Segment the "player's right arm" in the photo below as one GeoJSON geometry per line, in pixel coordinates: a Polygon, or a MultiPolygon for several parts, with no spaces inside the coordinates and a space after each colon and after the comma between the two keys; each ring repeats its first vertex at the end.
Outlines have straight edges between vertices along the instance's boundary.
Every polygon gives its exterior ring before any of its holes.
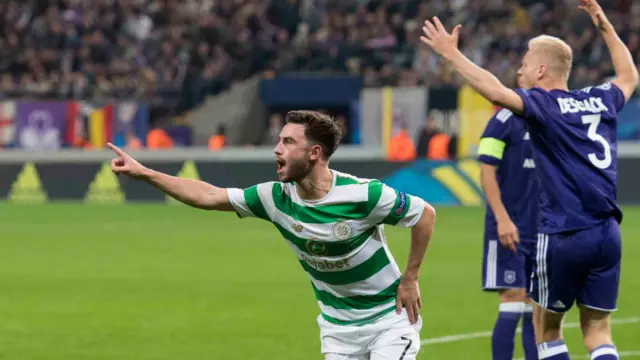
{"type": "Polygon", "coordinates": [[[466,81],[475,90],[481,95],[494,104],[508,109],[517,114],[523,114],[524,110],[524,104],[522,98],[513,90],[508,88],[496,77],[486,70],[476,65],[463,54],[458,48],[458,37],[460,25],[456,26],[450,34],[446,31],[438,18],[434,16],[433,23],[427,20],[424,25],[423,29],[425,36],[421,36],[421,41],[428,45],[441,56],[445,58],[466,81]]]}
{"type": "Polygon", "coordinates": [[[504,152],[509,140],[509,134],[511,122],[508,121],[513,114],[508,109],[502,109],[494,117],[490,119],[481,137],[478,150],[481,175],[480,179],[482,188],[488,203],[495,217],[499,240],[504,247],[513,251],[517,251],[516,245],[519,240],[517,228],[511,219],[502,200],[500,188],[497,179],[497,169],[501,165],[504,152]]]}
{"type": "Polygon", "coordinates": [[[143,171],[143,175],[142,179],[170,196],[183,203],[196,208],[208,210],[229,211],[234,211],[227,194],[227,189],[220,188],[200,180],[187,179],[169,175],[145,167],[143,171]]]}
{"type": "Polygon", "coordinates": [[[181,178],[162,173],[148,168],[144,166],[110,142],[107,146],[116,153],[118,157],[112,160],[111,165],[113,173],[127,175],[137,179],[145,181],[174,198],[186,204],[200,209],[226,211],[233,211],[235,210],[230,201],[227,189],[217,187],[202,181],[181,178]]]}
{"type": "Polygon", "coordinates": [[[623,93],[625,103],[630,98],[638,86],[639,80],[639,75],[630,52],[619,36],[599,5],[595,0],[580,0],[580,9],[588,13],[591,17],[594,23],[600,31],[609,50],[616,76],[612,83],[616,85],[623,93]]]}

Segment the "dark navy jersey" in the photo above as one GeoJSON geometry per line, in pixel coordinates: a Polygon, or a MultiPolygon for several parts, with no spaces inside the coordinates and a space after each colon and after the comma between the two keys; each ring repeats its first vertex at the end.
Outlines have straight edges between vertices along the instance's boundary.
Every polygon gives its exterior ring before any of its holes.
{"type": "MultiPolygon", "coordinates": [[[[527,130],[524,122],[516,115],[507,109],[502,109],[490,119],[481,137],[478,150],[480,162],[498,167],[496,173],[497,180],[501,194],[501,199],[509,216],[518,229],[520,238],[524,240],[535,241],[538,228],[538,209],[539,189],[529,132],[527,130]]],[[[496,220],[491,208],[487,205],[485,220],[485,236],[497,236],[496,220]]]]}
{"type": "Polygon", "coordinates": [[[617,152],[616,138],[617,124],[617,114],[625,104],[623,92],[611,82],[599,86],[570,91],[556,90],[547,91],[537,88],[516,90],[523,100],[524,106],[523,117],[529,130],[542,191],[540,198],[540,232],[549,234],[589,228],[613,216],[620,223],[623,215],[616,202],[617,152]]]}

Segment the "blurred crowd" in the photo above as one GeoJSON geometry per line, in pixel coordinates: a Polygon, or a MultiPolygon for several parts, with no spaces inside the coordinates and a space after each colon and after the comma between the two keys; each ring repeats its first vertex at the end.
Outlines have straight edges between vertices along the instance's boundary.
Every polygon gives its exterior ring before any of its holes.
{"type": "MultiPolygon", "coordinates": [[[[344,72],[363,75],[367,86],[428,84],[426,85],[458,84],[460,80],[446,64],[419,42],[422,20],[437,15],[448,25],[463,24],[460,48],[478,64],[486,67],[512,86],[528,38],[541,33],[556,35],[568,41],[575,52],[575,67],[570,86],[574,88],[597,82],[613,73],[604,44],[587,16],[578,12],[572,0],[286,0],[5,0],[0,3],[0,96],[25,96],[54,98],[145,99],[163,114],[174,114],[198,106],[206,97],[224,91],[234,81],[245,79],[258,72],[269,74],[285,71],[344,72]]],[[[640,2],[630,0],[600,1],[636,59],[640,59],[640,2]]]]}
{"type": "MultiPolygon", "coordinates": [[[[298,50],[294,68],[315,71],[347,71],[364,75],[366,84],[370,86],[393,85],[459,85],[461,80],[440,58],[419,41],[423,21],[437,15],[449,30],[458,23],[463,25],[459,44],[462,51],[476,63],[498,75],[507,84],[515,86],[515,75],[529,38],[544,33],[564,38],[574,50],[574,73],[571,80],[571,87],[581,87],[601,80],[613,74],[606,47],[588,16],[577,9],[577,2],[573,0],[459,0],[437,1],[403,0],[339,1],[326,0],[321,11],[314,12],[322,15],[311,28],[310,35],[304,36],[299,33],[294,41],[298,50]]],[[[629,0],[599,1],[623,39],[631,50],[635,59],[640,62],[640,2],[629,0]]]]}
{"type": "Polygon", "coordinates": [[[158,114],[174,114],[194,107],[209,95],[213,95],[227,88],[233,80],[243,79],[265,68],[280,48],[296,30],[299,21],[295,5],[286,0],[75,0],[5,0],[0,2],[0,97],[24,96],[41,98],[106,99],[141,99],[151,103],[158,114]]]}

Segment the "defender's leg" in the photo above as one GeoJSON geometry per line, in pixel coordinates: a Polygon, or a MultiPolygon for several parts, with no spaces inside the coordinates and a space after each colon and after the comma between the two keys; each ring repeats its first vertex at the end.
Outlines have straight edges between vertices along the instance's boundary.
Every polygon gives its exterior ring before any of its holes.
{"type": "Polygon", "coordinates": [[[536,331],[536,338],[538,345],[538,349],[539,359],[556,360],[566,360],[570,359],[568,349],[562,337],[562,324],[565,313],[555,313],[543,308],[536,304],[534,307],[534,324],[536,331]]]}
{"type": "Polygon", "coordinates": [[[570,359],[567,347],[562,337],[562,324],[565,312],[571,308],[575,300],[578,288],[576,283],[581,277],[581,268],[570,261],[571,248],[566,246],[572,244],[562,235],[551,235],[540,234],[536,251],[536,266],[533,278],[532,299],[535,303],[534,310],[534,325],[538,347],[539,359],[558,360],[565,360],[570,359]]]}
{"type": "Polygon", "coordinates": [[[504,289],[499,290],[499,312],[495,323],[491,340],[492,350],[492,360],[511,360],[513,357],[515,342],[515,335],[518,324],[526,306],[525,302],[526,298],[524,289],[516,288],[504,289]]]}
{"type": "Polygon", "coordinates": [[[584,344],[587,350],[590,352],[592,360],[616,360],[619,358],[616,348],[613,344],[611,335],[610,322],[610,313],[585,307],[580,305],[580,321],[584,344]]]}
{"type": "Polygon", "coordinates": [[[529,278],[526,268],[525,259],[526,252],[522,244],[518,244],[518,252],[503,247],[500,242],[485,235],[485,240],[483,262],[483,291],[499,292],[499,310],[494,327],[491,342],[492,360],[511,360],[513,356],[516,331],[521,318],[526,308],[526,289],[529,278]]]}
{"type": "Polygon", "coordinates": [[[610,326],[611,313],[616,310],[621,266],[621,241],[618,222],[611,219],[600,226],[589,231],[590,238],[593,239],[595,251],[583,286],[578,297],[580,309],[580,319],[584,345],[591,354],[591,360],[614,360],[618,359],[617,351],[613,343],[610,326]]]}
{"type": "Polygon", "coordinates": [[[525,307],[522,316],[521,328],[522,332],[521,337],[525,360],[538,360],[538,356],[533,321],[533,304],[531,297],[533,274],[535,267],[536,241],[530,241],[523,239],[520,244],[520,250],[524,256],[524,265],[526,280],[525,307]]]}

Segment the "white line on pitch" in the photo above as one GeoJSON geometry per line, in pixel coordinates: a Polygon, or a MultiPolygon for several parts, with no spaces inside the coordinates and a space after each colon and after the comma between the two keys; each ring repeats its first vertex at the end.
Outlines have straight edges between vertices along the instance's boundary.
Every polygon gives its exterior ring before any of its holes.
{"type": "MultiPolygon", "coordinates": [[[[624,352],[624,351],[618,353],[619,357],[636,357],[640,356],[640,351],[628,351],[624,352]]],[[[590,359],[590,355],[570,355],[572,359],[590,359]]],[[[523,358],[519,358],[515,360],[526,360],[523,358]]]]}
{"type": "MultiPolygon", "coordinates": [[[[423,339],[421,342],[422,345],[428,345],[442,343],[447,343],[478,338],[483,338],[492,336],[492,331],[480,331],[482,332],[477,332],[462,334],[453,335],[441,337],[423,339]]],[[[623,324],[640,323],[640,317],[629,317],[631,318],[612,319],[612,324],[623,324]]],[[[579,323],[567,323],[563,325],[563,328],[575,328],[579,327],[579,323]]],[[[520,333],[521,329],[516,330],[520,333]]]]}

